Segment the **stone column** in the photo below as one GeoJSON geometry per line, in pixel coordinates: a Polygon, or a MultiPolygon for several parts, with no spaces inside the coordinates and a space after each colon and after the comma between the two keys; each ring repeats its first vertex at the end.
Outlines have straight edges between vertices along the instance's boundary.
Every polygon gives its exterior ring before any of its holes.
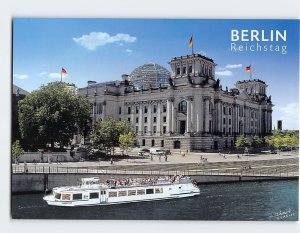
{"type": "Polygon", "coordinates": [[[142,135],[143,133],[143,105],[141,102],[139,105],[139,135],[142,135]]]}
{"type": "Polygon", "coordinates": [[[134,126],[135,126],[135,105],[131,105],[131,125],[134,126]]]}
{"type": "Polygon", "coordinates": [[[161,104],[162,103],[158,102],[157,107],[157,120],[156,118],[157,122],[157,133],[155,134],[160,135],[161,133],[161,117],[160,119],[161,111],[161,104]]]}
{"type": "Polygon", "coordinates": [[[190,110],[191,115],[190,120],[191,124],[190,125],[190,132],[194,132],[195,131],[194,116],[194,108],[193,99],[191,96],[190,100],[190,104],[191,112],[190,110]]]}
{"type": "Polygon", "coordinates": [[[204,120],[205,124],[204,131],[208,133],[209,131],[209,98],[205,98],[204,102],[206,103],[204,103],[205,107],[205,122],[204,120]]]}
{"type": "Polygon", "coordinates": [[[171,99],[168,99],[167,102],[167,133],[170,133],[171,132],[172,118],[172,108],[171,110],[172,106],[172,102],[171,99]]]}
{"type": "Polygon", "coordinates": [[[152,108],[151,101],[148,105],[148,112],[147,116],[148,120],[147,118],[148,128],[148,135],[152,135],[152,113],[151,115],[152,111],[152,108]]]}
{"type": "Polygon", "coordinates": [[[186,131],[187,133],[191,132],[190,125],[191,127],[191,102],[188,98],[187,100],[187,110],[186,125],[186,131]]]}
{"type": "Polygon", "coordinates": [[[205,113],[204,108],[204,100],[203,98],[199,98],[199,122],[198,120],[199,124],[199,131],[203,132],[204,130],[204,111],[205,113]]]}
{"type": "Polygon", "coordinates": [[[102,105],[103,106],[102,115],[102,119],[103,121],[106,117],[106,101],[104,101],[102,105]]]}
{"type": "Polygon", "coordinates": [[[196,130],[195,128],[196,132],[199,132],[200,130],[200,121],[199,123],[200,119],[199,120],[200,116],[200,111],[199,104],[200,106],[199,96],[196,96],[195,99],[194,107],[195,115],[194,113],[195,117],[195,121],[194,124],[196,128],[196,130]]]}
{"type": "Polygon", "coordinates": [[[176,121],[176,115],[174,105],[174,101],[172,98],[171,109],[171,122],[172,120],[171,125],[171,132],[175,133],[173,132],[175,132],[176,125],[175,127],[176,121]]]}

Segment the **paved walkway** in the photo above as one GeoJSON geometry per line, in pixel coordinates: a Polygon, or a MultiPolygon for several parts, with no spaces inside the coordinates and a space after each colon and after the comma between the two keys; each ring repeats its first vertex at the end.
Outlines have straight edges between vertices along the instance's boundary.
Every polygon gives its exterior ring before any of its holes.
{"type": "MultiPolygon", "coordinates": [[[[263,160],[273,160],[282,159],[299,158],[298,152],[281,152],[279,156],[279,154],[257,154],[241,155],[235,154],[204,153],[194,152],[186,153],[184,157],[181,153],[174,153],[168,156],[166,162],[164,156],[161,157],[161,160],[159,160],[159,156],[155,155],[153,156],[153,160],[151,160],[151,157],[142,157],[138,158],[135,155],[134,158],[115,160],[113,165],[140,165],[171,164],[178,164],[199,163],[203,162],[207,163],[226,162],[235,162],[233,161],[242,162],[242,161],[247,162],[263,160]]],[[[111,166],[110,161],[86,161],[82,162],[64,162],[60,164],[53,162],[52,164],[44,163],[39,163],[35,166],[59,166],[80,167],[103,166],[111,166]]],[[[130,154],[137,154],[134,150],[130,154]]],[[[32,163],[28,163],[28,166],[32,166],[32,163]]]]}

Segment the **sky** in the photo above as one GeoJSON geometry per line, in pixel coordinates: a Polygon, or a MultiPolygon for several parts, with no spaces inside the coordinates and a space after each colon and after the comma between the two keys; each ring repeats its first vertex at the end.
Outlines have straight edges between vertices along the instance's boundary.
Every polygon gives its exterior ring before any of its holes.
{"type": "Polygon", "coordinates": [[[192,35],[194,53],[199,53],[213,59],[216,64],[216,78],[219,78],[223,87],[233,88],[237,80],[249,80],[249,73],[245,72],[245,67],[251,65],[253,79],[259,78],[268,84],[267,95],[271,95],[274,106],[273,111],[273,127],[277,125],[277,120],[283,120],[283,129],[299,129],[299,21],[295,20],[230,20],[176,19],[97,19],[21,18],[14,18],[13,23],[13,83],[23,89],[30,92],[50,82],[60,80],[60,74],[62,67],[69,73],[63,80],[69,83],[73,83],[78,87],[85,87],[89,80],[100,82],[121,80],[121,74],[130,74],[135,68],[146,63],[155,62],[170,70],[169,62],[173,57],[191,54],[191,48],[188,44],[192,35]],[[262,38],[259,36],[260,41],[239,41],[234,42],[237,46],[243,46],[244,51],[236,51],[231,48],[233,42],[231,36],[231,30],[248,30],[247,34],[252,30],[257,30],[260,34],[264,29],[266,39],[270,38],[270,30],[286,31],[286,40],[262,42],[262,38]],[[257,43],[261,46],[267,46],[267,51],[245,51],[246,43],[255,47],[257,43]],[[270,46],[278,46],[279,51],[270,51],[270,46]],[[282,46],[286,46],[286,53],[282,53],[282,46]]]}

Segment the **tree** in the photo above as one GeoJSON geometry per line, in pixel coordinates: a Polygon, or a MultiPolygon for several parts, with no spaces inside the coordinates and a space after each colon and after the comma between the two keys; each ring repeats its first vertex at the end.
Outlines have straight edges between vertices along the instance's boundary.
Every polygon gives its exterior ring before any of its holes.
{"type": "Polygon", "coordinates": [[[93,142],[94,146],[101,150],[103,150],[107,153],[111,153],[112,149],[113,150],[113,152],[115,147],[119,146],[119,141],[120,135],[128,135],[130,131],[131,132],[132,132],[131,127],[128,121],[117,121],[113,119],[109,119],[102,121],[98,121],[95,127],[90,136],[93,142]]]}
{"type": "Polygon", "coordinates": [[[53,82],[34,91],[25,97],[23,100],[19,101],[19,122],[22,139],[29,141],[34,145],[44,148],[47,143],[51,143],[52,148],[55,142],[59,143],[62,146],[68,145],[74,133],[81,133],[90,118],[90,112],[91,106],[86,98],[76,93],[76,91],[74,87],[61,82],[53,82]]]}
{"type": "Polygon", "coordinates": [[[17,162],[17,161],[20,156],[21,155],[25,152],[24,151],[21,146],[19,140],[17,140],[13,143],[12,148],[12,153],[14,161],[17,162]]]}
{"type": "Polygon", "coordinates": [[[252,138],[251,146],[254,148],[258,148],[262,146],[263,144],[263,139],[259,138],[261,137],[255,136],[252,138]]]}
{"type": "Polygon", "coordinates": [[[250,143],[248,139],[242,135],[238,137],[235,143],[235,146],[238,148],[249,147],[250,145],[250,143]]]}
{"type": "Polygon", "coordinates": [[[126,134],[122,134],[119,136],[119,140],[120,146],[123,151],[125,150],[126,151],[126,155],[128,155],[128,151],[129,149],[133,144],[135,140],[135,134],[134,136],[133,132],[129,132],[126,134]]]}
{"type": "Polygon", "coordinates": [[[294,147],[298,147],[299,145],[299,131],[289,130],[285,130],[281,131],[277,130],[275,130],[274,129],[273,134],[274,135],[266,137],[265,140],[268,145],[277,149],[281,149],[285,147],[288,147],[292,149],[294,147]]]}

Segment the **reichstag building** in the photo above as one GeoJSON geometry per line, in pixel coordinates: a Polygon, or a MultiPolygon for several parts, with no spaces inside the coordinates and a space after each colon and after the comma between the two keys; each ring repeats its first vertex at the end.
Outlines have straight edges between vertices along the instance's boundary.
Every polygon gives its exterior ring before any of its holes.
{"type": "Polygon", "coordinates": [[[77,89],[79,93],[86,96],[93,105],[91,116],[93,125],[99,120],[104,120],[110,118],[117,120],[128,120],[137,134],[137,144],[142,147],[162,147],[168,149],[195,150],[214,150],[233,147],[236,139],[239,135],[252,136],[257,135],[262,136],[271,134],[272,126],[272,105],[271,98],[266,95],[267,84],[263,81],[258,79],[238,81],[234,88],[224,90],[220,84],[220,80],[215,78],[215,71],[216,63],[211,59],[200,54],[195,54],[171,58],[170,64],[171,72],[159,65],[154,63],[145,64],[137,68],[129,75],[122,75],[122,81],[116,81],[101,83],[90,81],[86,87],[77,89]]]}

